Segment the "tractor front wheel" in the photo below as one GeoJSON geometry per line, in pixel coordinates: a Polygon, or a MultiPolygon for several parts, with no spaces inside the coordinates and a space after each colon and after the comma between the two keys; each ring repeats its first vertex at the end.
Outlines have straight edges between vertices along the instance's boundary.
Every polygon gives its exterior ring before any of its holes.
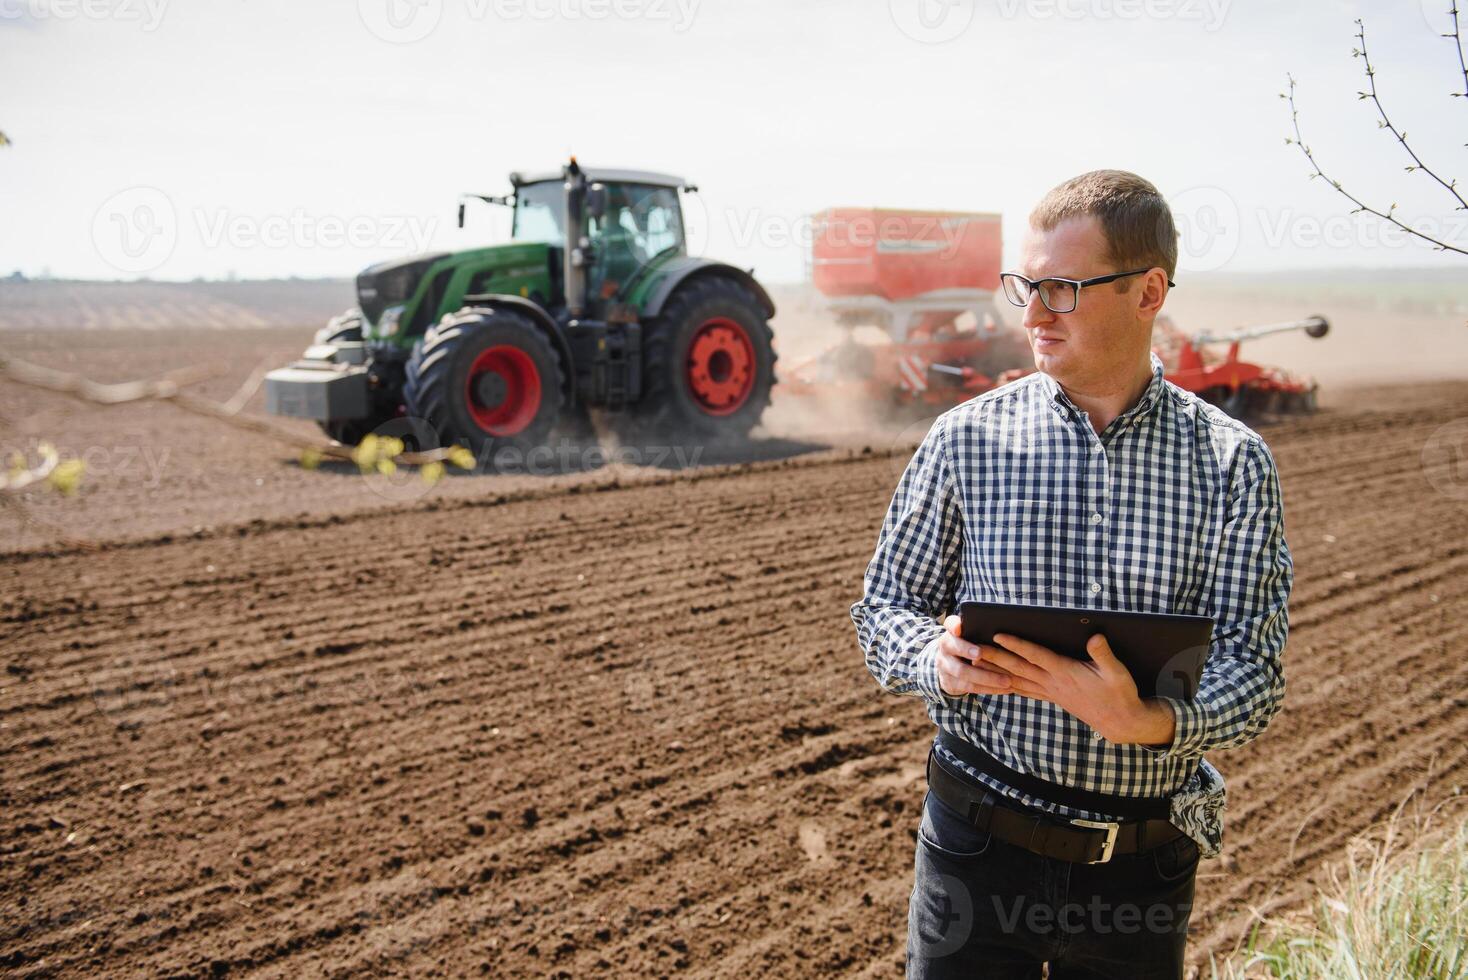
{"type": "Polygon", "coordinates": [[[726,277],[704,276],[682,284],[657,317],[648,323],[644,341],[644,388],[641,400],[615,420],[624,444],[661,440],[681,445],[742,440],[757,423],[770,400],[776,357],[762,302],[746,287],[726,277]]]}
{"type": "Polygon", "coordinates": [[[558,353],[540,327],[527,317],[514,311],[474,308],[458,312],[431,328],[415,347],[407,365],[404,391],[408,414],[429,421],[446,445],[460,444],[470,449],[481,464],[503,469],[519,469],[532,450],[547,443],[560,418],[564,403],[565,371],[558,353]]]}
{"type": "MultiPolygon", "coordinates": [[[[379,412],[367,418],[325,421],[318,423],[323,432],[330,438],[346,446],[357,446],[363,438],[392,417],[379,412]]],[[[360,343],[363,339],[363,318],[359,309],[351,309],[333,318],[313,336],[314,344],[360,343]]]]}

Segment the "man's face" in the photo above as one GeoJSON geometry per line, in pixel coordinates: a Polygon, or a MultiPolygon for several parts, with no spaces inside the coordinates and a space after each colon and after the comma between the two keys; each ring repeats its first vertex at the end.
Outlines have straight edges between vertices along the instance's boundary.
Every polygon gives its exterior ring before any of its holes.
{"type": "MultiPolygon", "coordinates": [[[[1117,283],[1105,283],[1081,289],[1075,311],[1055,315],[1042,304],[1038,290],[1033,290],[1022,321],[1038,368],[1066,387],[1078,391],[1105,390],[1132,378],[1150,346],[1151,325],[1162,298],[1159,291],[1165,282],[1159,269],[1149,274],[1119,280],[1125,291],[1119,293],[1117,283]]],[[[1113,267],[1107,258],[1107,244],[1098,219],[1091,215],[1066,219],[1048,232],[1031,227],[1023,240],[1018,272],[1031,280],[1054,277],[1080,280],[1127,270],[1113,267]]]]}

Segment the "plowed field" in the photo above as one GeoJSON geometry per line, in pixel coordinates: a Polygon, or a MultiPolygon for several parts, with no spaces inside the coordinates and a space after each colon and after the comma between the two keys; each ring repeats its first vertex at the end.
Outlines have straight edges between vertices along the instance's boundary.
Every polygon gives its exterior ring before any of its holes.
{"type": "MultiPolygon", "coordinates": [[[[928,723],[917,702],[882,695],[863,667],[847,615],[905,453],[877,449],[660,475],[626,486],[548,485],[518,495],[421,501],[393,510],[258,521],[76,550],[55,544],[0,556],[4,675],[0,677],[0,965],[20,975],[245,973],[290,976],[397,972],[496,975],[899,976],[928,723]]],[[[1279,461],[1296,567],[1285,708],[1259,740],[1215,759],[1231,783],[1224,858],[1202,865],[1191,958],[1226,951],[1258,912],[1301,907],[1348,837],[1387,815],[1412,789],[1432,803],[1462,787],[1468,764],[1468,478],[1460,464],[1468,384],[1448,383],[1374,396],[1264,430],[1279,461]]]]}

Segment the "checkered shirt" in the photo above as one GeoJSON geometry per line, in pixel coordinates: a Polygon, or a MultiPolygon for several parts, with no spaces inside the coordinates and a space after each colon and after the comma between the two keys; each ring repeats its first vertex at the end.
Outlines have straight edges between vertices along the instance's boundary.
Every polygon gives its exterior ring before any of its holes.
{"type": "MultiPolygon", "coordinates": [[[[1040,371],[980,395],[939,415],[900,478],[864,579],[864,595],[850,610],[867,668],[886,692],[922,698],[935,725],[977,745],[1012,768],[1052,782],[1125,797],[1172,795],[1172,821],[1197,841],[1205,858],[1221,850],[1225,783],[1203,753],[1241,745],[1261,733],[1283,700],[1288,597],[1293,583],[1293,562],[1284,535],[1281,494],[1273,456],[1259,434],[1164,378],[1163,364],[1154,352],[1150,384],[1136,404],[1112,421],[1100,436],[1054,380],[1040,371]],[[1053,704],[1015,695],[948,695],[940,689],[935,657],[942,617],[968,600],[1211,616],[1215,625],[1199,689],[1192,701],[1163,696],[1176,716],[1175,738],[1167,748],[1112,744],[1076,717],[1053,704]]],[[[1040,800],[976,771],[940,747],[942,760],[1010,798],[1065,818],[1108,819],[1114,816],[1040,800]]]]}

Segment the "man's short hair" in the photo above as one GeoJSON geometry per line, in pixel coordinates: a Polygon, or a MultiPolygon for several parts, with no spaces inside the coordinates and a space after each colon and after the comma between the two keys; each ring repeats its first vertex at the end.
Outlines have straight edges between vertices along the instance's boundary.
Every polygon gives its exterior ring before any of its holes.
{"type": "MultiPolygon", "coordinates": [[[[1104,169],[1086,173],[1068,180],[1049,191],[1033,209],[1029,218],[1031,226],[1042,231],[1049,231],[1068,218],[1091,215],[1097,218],[1108,244],[1107,259],[1116,266],[1116,271],[1156,267],[1162,268],[1170,280],[1174,277],[1177,258],[1177,236],[1171,211],[1162,195],[1153,184],[1136,174],[1122,170],[1104,169]]],[[[1125,288],[1128,281],[1118,281],[1118,289],[1125,288]]]]}

